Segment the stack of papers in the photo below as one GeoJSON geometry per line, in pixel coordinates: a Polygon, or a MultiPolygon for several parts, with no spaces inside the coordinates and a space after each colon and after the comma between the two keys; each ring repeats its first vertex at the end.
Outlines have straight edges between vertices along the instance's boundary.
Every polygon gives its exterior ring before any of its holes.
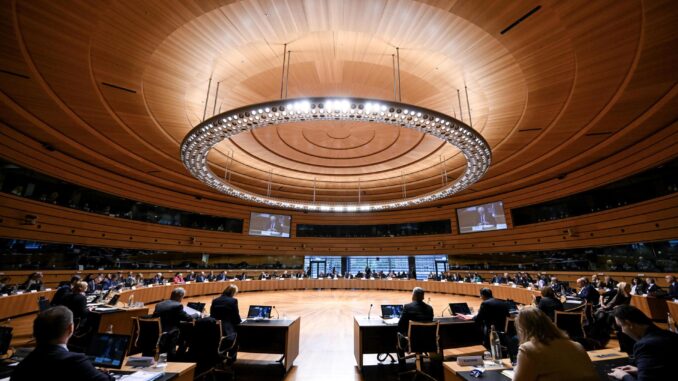
{"type": "Polygon", "coordinates": [[[396,318],[387,319],[383,319],[384,323],[388,325],[397,325],[400,319],[401,318],[396,317],[396,318]]]}
{"type": "Polygon", "coordinates": [[[132,374],[126,375],[121,378],[121,380],[128,381],[152,381],[161,378],[165,373],[161,372],[139,371],[137,371],[132,374]]]}

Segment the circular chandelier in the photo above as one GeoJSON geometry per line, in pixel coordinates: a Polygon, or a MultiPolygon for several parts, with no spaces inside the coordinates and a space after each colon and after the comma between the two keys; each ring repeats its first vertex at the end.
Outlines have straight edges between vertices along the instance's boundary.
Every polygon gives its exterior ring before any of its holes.
{"type": "Polygon", "coordinates": [[[485,174],[491,163],[491,149],[482,136],[466,124],[448,115],[416,106],[392,101],[357,98],[300,98],[280,100],[250,105],[222,113],[204,121],[191,130],[181,143],[181,158],[185,166],[193,176],[209,186],[221,192],[241,199],[266,205],[272,207],[308,211],[331,212],[358,212],[379,211],[409,207],[443,198],[463,190],[477,181],[485,174]],[[213,173],[207,163],[208,153],[215,145],[238,134],[263,127],[288,123],[317,121],[350,121],[385,124],[412,129],[439,138],[458,148],[468,161],[465,170],[460,177],[440,189],[423,195],[397,200],[378,202],[337,203],[303,201],[275,198],[253,193],[234,186],[213,173]]]}

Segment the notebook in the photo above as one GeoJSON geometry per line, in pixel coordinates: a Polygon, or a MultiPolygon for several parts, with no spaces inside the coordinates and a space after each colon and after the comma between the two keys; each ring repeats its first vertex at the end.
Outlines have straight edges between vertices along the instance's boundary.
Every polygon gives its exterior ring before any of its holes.
{"type": "Polygon", "coordinates": [[[470,315],[471,313],[470,309],[467,303],[449,303],[449,307],[452,314],[470,315]]]}
{"type": "Polygon", "coordinates": [[[93,336],[89,346],[86,351],[87,356],[94,366],[104,368],[120,369],[123,363],[130,339],[129,335],[109,334],[105,333],[103,334],[96,334],[93,336]]]}
{"type": "Polygon", "coordinates": [[[403,308],[403,304],[398,304],[400,305],[381,305],[381,317],[384,319],[389,319],[400,318],[403,308]]]}

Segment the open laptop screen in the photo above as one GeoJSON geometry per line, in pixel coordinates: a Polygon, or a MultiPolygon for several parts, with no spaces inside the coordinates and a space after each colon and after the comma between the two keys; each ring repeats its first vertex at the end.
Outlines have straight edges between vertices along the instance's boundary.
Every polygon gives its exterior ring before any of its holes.
{"type": "Polygon", "coordinates": [[[454,314],[470,315],[471,313],[470,309],[467,303],[449,303],[450,310],[454,316],[454,314]]]}
{"type": "Polygon", "coordinates": [[[123,363],[131,336],[126,335],[110,334],[95,334],[86,352],[88,358],[94,366],[106,368],[120,369],[123,363]]]}
{"type": "Polygon", "coordinates": [[[401,316],[403,308],[403,307],[402,303],[401,305],[381,305],[381,312],[382,318],[387,319],[395,318],[401,316]]]}
{"type": "Polygon", "coordinates": [[[266,318],[266,319],[270,318],[272,307],[273,306],[263,306],[253,305],[249,307],[247,318],[266,318]]]}

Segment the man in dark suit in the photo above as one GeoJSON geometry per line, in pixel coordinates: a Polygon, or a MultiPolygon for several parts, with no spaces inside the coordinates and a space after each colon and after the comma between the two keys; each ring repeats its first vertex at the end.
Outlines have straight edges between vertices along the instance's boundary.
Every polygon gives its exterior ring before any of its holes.
{"type": "Polygon", "coordinates": [[[234,297],[238,290],[237,286],[231,284],[225,288],[221,296],[213,300],[210,309],[210,316],[222,322],[223,331],[225,336],[232,335],[235,331],[235,327],[240,324],[242,320],[240,316],[238,305],[238,300],[234,297]]]}
{"type": "Polygon", "coordinates": [[[582,299],[585,300],[595,306],[599,305],[600,301],[600,295],[597,289],[593,285],[589,283],[588,279],[584,277],[577,279],[577,284],[580,288],[579,292],[577,296],[582,299]]]}
{"type": "Polygon", "coordinates": [[[477,315],[472,317],[468,315],[460,316],[467,320],[473,320],[482,326],[483,334],[483,342],[486,347],[489,348],[489,334],[493,325],[497,331],[503,331],[505,327],[507,317],[509,316],[509,311],[508,304],[502,300],[494,299],[491,289],[487,288],[482,288],[480,291],[480,297],[483,301],[481,304],[477,315]]]}
{"type": "Polygon", "coordinates": [[[616,306],[613,312],[616,323],[621,327],[622,332],[636,341],[633,347],[633,357],[635,361],[635,366],[628,365],[614,369],[609,375],[617,379],[625,381],[634,381],[667,380],[675,378],[675,371],[672,365],[675,360],[675,354],[678,347],[678,334],[656,327],[650,319],[640,310],[630,305],[616,306]]]}
{"type": "Polygon", "coordinates": [[[41,312],[35,319],[33,327],[33,335],[36,340],[37,346],[16,368],[11,376],[11,381],[24,381],[47,380],[55,381],[78,380],[103,381],[111,381],[115,379],[108,374],[100,371],[95,368],[85,355],[79,353],[69,352],[66,345],[74,330],[73,315],[69,309],[63,306],[57,306],[41,312]]]}
{"type": "Polygon", "coordinates": [[[404,351],[399,348],[407,349],[409,343],[407,337],[409,329],[409,321],[422,322],[432,322],[434,315],[433,308],[428,304],[424,302],[425,291],[419,287],[414,287],[412,294],[412,302],[404,305],[404,307],[398,323],[398,333],[399,347],[397,349],[400,368],[404,370],[405,366],[405,360],[401,360],[404,356],[404,351]]]}
{"type": "Polygon", "coordinates": [[[59,286],[56,291],[50,303],[51,306],[63,305],[63,298],[72,293],[72,288],[75,283],[79,282],[82,278],[78,275],[74,275],[69,283],[65,283],[59,286]]]}
{"type": "Polygon", "coordinates": [[[414,287],[412,294],[412,302],[408,304],[404,305],[403,311],[398,324],[398,330],[402,335],[407,335],[410,321],[423,322],[431,322],[433,319],[433,308],[424,302],[424,295],[425,293],[423,289],[419,287],[414,287]]]}
{"type": "Polygon", "coordinates": [[[676,277],[672,275],[667,275],[666,278],[667,283],[668,287],[668,296],[673,299],[678,299],[678,282],[676,281],[676,277]]]}
{"type": "Polygon", "coordinates": [[[181,321],[191,321],[194,319],[186,313],[181,302],[185,294],[185,290],[180,287],[173,289],[169,299],[161,302],[157,304],[152,317],[159,317],[161,320],[161,324],[163,332],[169,332],[179,328],[181,321]]]}
{"type": "Polygon", "coordinates": [[[77,282],[73,285],[72,292],[63,298],[63,305],[72,311],[74,321],[78,323],[77,328],[83,327],[88,313],[86,293],[88,287],[86,282],[77,282]]]}

